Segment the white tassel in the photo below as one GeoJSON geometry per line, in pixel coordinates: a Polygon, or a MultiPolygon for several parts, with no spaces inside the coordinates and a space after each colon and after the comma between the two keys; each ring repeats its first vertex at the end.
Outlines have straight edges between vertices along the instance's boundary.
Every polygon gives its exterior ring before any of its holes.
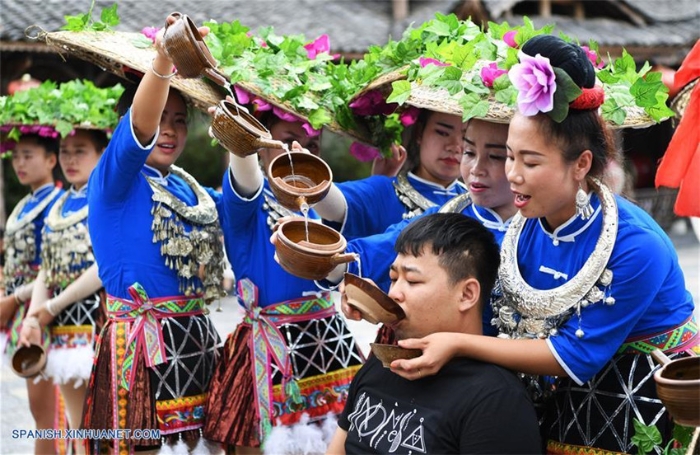
{"type": "Polygon", "coordinates": [[[324,441],[326,445],[330,444],[330,443],[338,428],[338,422],[336,414],[329,412],[324,420],[322,425],[322,429],[324,441]]]}
{"type": "Polygon", "coordinates": [[[286,453],[287,447],[291,440],[292,436],[292,432],[290,427],[283,425],[277,425],[272,428],[270,433],[264,442],[263,447],[263,453],[266,455],[273,455],[286,453]]]}
{"type": "Polygon", "coordinates": [[[208,440],[203,437],[200,437],[196,446],[191,453],[193,455],[217,455],[223,453],[223,449],[220,444],[213,441],[208,440]]]}
{"type": "Polygon", "coordinates": [[[320,454],[324,454],[328,445],[324,440],[324,433],[321,427],[316,423],[310,423],[308,414],[303,414],[299,422],[291,426],[279,425],[274,426],[270,434],[264,443],[264,454],[269,455],[276,454],[305,455],[320,454]]]}
{"type": "Polygon", "coordinates": [[[189,448],[185,442],[181,437],[177,442],[173,450],[173,454],[176,455],[188,455],[189,453],[189,448]]]}
{"type": "Polygon", "coordinates": [[[157,455],[174,455],[173,447],[169,445],[166,440],[162,440],[162,444],[160,450],[157,455]]]}

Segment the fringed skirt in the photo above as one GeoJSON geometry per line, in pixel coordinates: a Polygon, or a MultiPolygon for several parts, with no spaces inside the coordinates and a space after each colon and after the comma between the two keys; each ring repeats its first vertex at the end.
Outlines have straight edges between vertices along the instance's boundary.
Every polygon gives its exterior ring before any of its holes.
{"type": "Polygon", "coordinates": [[[85,299],[74,303],[62,311],[55,319],[50,326],[50,346],[48,352],[45,374],[57,384],[65,384],[74,382],[77,387],[89,380],[94,360],[96,337],[105,321],[104,294],[100,291],[85,299]]]}
{"type": "MultiPolygon", "coordinates": [[[[302,322],[288,323],[278,326],[290,351],[293,376],[298,384],[302,399],[300,403],[293,402],[285,395],[282,385],[282,373],[275,367],[272,375],[273,395],[271,425],[291,425],[301,421],[317,421],[326,417],[328,413],[339,414],[344,408],[350,383],[363,362],[364,358],[342,317],[335,313],[330,316],[316,319],[312,318],[302,322]]],[[[260,422],[256,400],[257,393],[254,378],[254,367],[250,347],[253,329],[250,323],[243,322],[227,339],[222,355],[211,382],[204,433],[207,439],[234,446],[259,447],[261,443],[259,430],[260,422]]]]}
{"type": "MultiPolygon", "coordinates": [[[[220,341],[217,331],[208,317],[204,315],[171,317],[160,320],[165,344],[167,362],[148,368],[144,360],[136,362],[134,376],[129,389],[121,387],[121,367],[117,364],[123,357],[128,335],[121,324],[108,320],[100,336],[94,365],[88,388],[83,420],[85,429],[121,429],[136,430],[160,430],[161,439],[118,439],[119,453],[132,451],[136,448],[156,448],[164,441],[173,445],[177,440],[194,441],[200,438],[208,389],[218,355],[217,346],[220,341]]],[[[101,441],[91,441],[90,453],[99,453],[101,441]]]]}

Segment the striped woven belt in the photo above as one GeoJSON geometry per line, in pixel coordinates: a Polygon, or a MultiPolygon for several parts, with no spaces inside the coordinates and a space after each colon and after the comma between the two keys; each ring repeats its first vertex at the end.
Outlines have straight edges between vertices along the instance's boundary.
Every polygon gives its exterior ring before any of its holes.
{"type": "Polygon", "coordinates": [[[688,350],[694,348],[700,341],[698,326],[692,314],[687,320],[675,328],[659,333],[652,335],[646,335],[627,339],[618,350],[616,354],[648,354],[657,349],[666,352],[679,352],[688,350]]]}
{"type": "Polygon", "coordinates": [[[279,303],[262,308],[258,306],[258,290],[254,283],[247,278],[238,281],[238,295],[246,310],[244,322],[252,326],[252,339],[249,344],[252,358],[255,389],[256,410],[260,421],[260,440],[264,441],[271,430],[271,422],[273,397],[272,384],[272,363],[276,365],[283,374],[283,391],[297,401],[301,400],[299,388],[294,379],[289,352],[284,337],[277,327],[282,324],[300,322],[311,319],[318,319],[332,316],[336,311],[328,292],[320,293],[313,297],[304,297],[279,303]]]}
{"type": "Polygon", "coordinates": [[[199,296],[194,298],[181,296],[173,297],[164,297],[151,300],[138,282],[128,288],[132,300],[122,299],[107,295],[107,310],[109,322],[131,324],[126,343],[126,347],[120,373],[121,386],[128,390],[136,371],[135,367],[140,357],[137,353],[143,350],[147,367],[151,367],[167,362],[160,319],[171,317],[191,316],[205,314],[205,301],[199,296]]]}

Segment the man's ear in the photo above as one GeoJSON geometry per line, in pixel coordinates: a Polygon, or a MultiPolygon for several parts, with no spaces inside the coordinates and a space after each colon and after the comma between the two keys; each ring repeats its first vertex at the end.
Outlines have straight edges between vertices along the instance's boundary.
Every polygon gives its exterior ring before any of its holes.
{"type": "Polygon", "coordinates": [[[461,292],[459,307],[459,311],[467,311],[478,306],[481,296],[480,284],[476,278],[471,277],[461,281],[459,285],[461,292]]]}

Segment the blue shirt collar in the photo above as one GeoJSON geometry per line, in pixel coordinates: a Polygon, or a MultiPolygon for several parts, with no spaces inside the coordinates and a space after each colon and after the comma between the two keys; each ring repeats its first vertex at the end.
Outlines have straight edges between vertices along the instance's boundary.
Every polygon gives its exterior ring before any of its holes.
{"type": "Polygon", "coordinates": [[[168,178],[171,174],[170,172],[165,176],[157,169],[144,163],[143,171],[146,176],[150,177],[156,182],[164,186],[168,186],[168,178]]]}
{"type": "Polygon", "coordinates": [[[481,207],[471,203],[471,209],[475,218],[479,220],[488,230],[496,230],[500,232],[506,232],[512,219],[512,217],[504,221],[496,212],[489,208],[481,207]]]}
{"type": "Polygon", "coordinates": [[[44,185],[36,189],[32,194],[29,200],[32,201],[38,201],[42,199],[50,193],[55,187],[55,183],[51,182],[44,185]]]}
{"type": "Polygon", "coordinates": [[[593,214],[589,219],[584,220],[577,213],[560,226],[550,233],[547,229],[542,218],[537,221],[543,233],[552,239],[554,246],[557,246],[561,242],[574,242],[576,237],[587,230],[595,221],[600,215],[602,208],[598,196],[592,192],[590,199],[590,203],[594,210],[593,214]]]}

